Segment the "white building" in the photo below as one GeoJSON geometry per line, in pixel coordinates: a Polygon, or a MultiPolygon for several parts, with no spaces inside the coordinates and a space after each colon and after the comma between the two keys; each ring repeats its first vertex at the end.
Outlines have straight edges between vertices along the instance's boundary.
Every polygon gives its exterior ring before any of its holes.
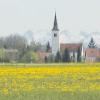
{"type": "Polygon", "coordinates": [[[59,31],[57,21],[56,12],[55,14],[54,25],[52,31],[52,54],[55,55],[56,55],[57,52],[60,51],[60,47],[59,38],[59,31]]]}

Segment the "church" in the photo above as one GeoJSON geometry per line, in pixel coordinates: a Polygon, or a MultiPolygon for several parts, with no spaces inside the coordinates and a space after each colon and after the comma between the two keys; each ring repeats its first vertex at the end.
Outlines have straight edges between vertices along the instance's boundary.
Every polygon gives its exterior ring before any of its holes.
{"type": "Polygon", "coordinates": [[[58,51],[62,53],[63,53],[66,48],[68,50],[71,61],[77,62],[78,50],[79,48],[81,51],[81,58],[83,55],[83,47],[82,43],[60,43],[59,40],[60,35],[58,26],[56,12],[55,14],[54,23],[52,31],[52,55],[56,56],[56,55],[58,51]]]}
{"type": "Polygon", "coordinates": [[[79,48],[81,52],[81,58],[83,62],[100,62],[100,48],[97,47],[92,37],[91,39],[88,46],[85,48],[83,47],[83,43],[60,43],[59,40],[60,34],[58,26],[56,12],[55,14],[54,23],[52,31],[52,55],[56,56],[57,52],[60,51],[58,52],[63,53],[66,48],[68,50],[71,61],[72,62],[77,62],[78,52],[79,48]]]}

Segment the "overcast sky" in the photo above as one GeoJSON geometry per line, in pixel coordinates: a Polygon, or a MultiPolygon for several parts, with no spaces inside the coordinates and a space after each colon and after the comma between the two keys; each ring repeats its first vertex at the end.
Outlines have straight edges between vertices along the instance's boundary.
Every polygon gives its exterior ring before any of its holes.
{"type": "Polygon", "coordinates": [[[23,32],[29,30],[35,31],[42,30],[51,30],[53,23],[55,10],[57,13],[57,17],[59,25],[60,30],[66,30],[77,33],[78,32],[82,31],[86,31],[90,32],[99,31],[100,33],[100,0],[0,0],[0,34],[7,34],[17,32],[23,32]]]}

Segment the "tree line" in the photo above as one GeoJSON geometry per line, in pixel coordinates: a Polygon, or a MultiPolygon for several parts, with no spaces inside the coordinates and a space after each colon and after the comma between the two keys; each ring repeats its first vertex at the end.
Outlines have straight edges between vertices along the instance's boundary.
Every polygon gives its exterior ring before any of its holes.
{"type": "Polygon", "coordinates": [[[38,62],[39,58],[36,52],[39,51],[46,51],[46,46],[41,44],[42,43],[38,43],[33,40],[32,42],[31,40],[30,46],[27,39],[23,36],[16,34],[13,35],[11,35],[4,37],[0,37],[0,62],[12,62],[27,63],[34,62],[38,62]]]}

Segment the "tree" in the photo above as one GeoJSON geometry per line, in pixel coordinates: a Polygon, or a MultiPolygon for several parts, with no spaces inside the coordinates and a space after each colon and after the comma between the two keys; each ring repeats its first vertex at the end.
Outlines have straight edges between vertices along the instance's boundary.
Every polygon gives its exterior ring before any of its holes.
{"type": "Polygon", "coordinates": [[[53,63],[55,59],[54,55],[49,55],[48,57],[48,61],[49,63],[53,63]]]}
{"type": "Polygon", "coordinates": [[[41,51],[46,51],[46,45],[42,45],[42,44],[38,42],[32,41],[30,45],[31,50],[36,51],[34,52],[41,51]]]}
{"type": "Polygon", "coordinates": [[[65,62],[70,62],[70,58],[69,51],[66,49],[68,48],[66,48],[63,54],[62,61],[65,62]]]}
{"type": "Polygon", "coordinates": [[[78,48],[77,55],[77,62],[81,62],[81,48],[78,48]]]}
{"type": "Polygon", "coordinates": [[[59,51],[58,51],[55,57],[55,62],[60,62],[61,60],[61,56],[59,51]]]}
{"type": "Polygon", "coordinates": [[[75,52],[73,52],[73,62],[75,62],[75,52]]]}
{"type": "Polygon", "coordinates": [[[50,48],[50,43],[48,41],[46,48],[46,52],[49,52],[50,48]]]}
{"type": "Polygon", "coordinates": [[[0,48],[4,48],[4,37],[0,37],[0,48]]]}
{"type": "Polygon", "coordinates": [[[27,47],[27,41],[25,37],[15,34],[16,35],[12,35],[5,37],[4,42],[4,47],[7,49],[13,49],[22,50],[27,47]]]}
{"type": "Polygon", "coordinates": [[[48,59],[46,55],[44,59],[45,61],[46,64],[48,61],[48,59]]]}
{"type": "Polygon", "coordinates": [[[35,53],[37,52],[32,51],[28,51],[21,57],[23,58],[19,58],[19,62],[29,63],[33,63],[38,61],[38,59],[39,59],[37,54],[35,53]]]}

